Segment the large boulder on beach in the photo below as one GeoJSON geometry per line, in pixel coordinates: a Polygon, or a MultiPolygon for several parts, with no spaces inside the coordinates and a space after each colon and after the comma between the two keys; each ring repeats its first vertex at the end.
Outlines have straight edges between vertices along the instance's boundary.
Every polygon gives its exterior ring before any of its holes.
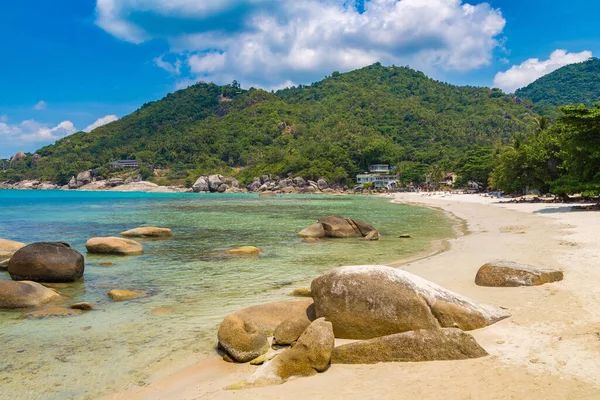
{"type": "Polygon", "coordinates": [[[286,319],[282,323],[278,325],[274,332],[273,337],[273,344],[278,345],[290,345],[296,341],[308,327],[312,323],[309,319],[304,316],[302,317],[295,317],[286,319]]]}
{"type": "Polygon", "coordinates": [[[322,191],[329,188],[329,184],[328,183],[325,179],[321,178],[316,181],[318,189],[322,191]]]}
{"type": "Polygon", "coordinates": [[[121,236],[128,237],[151,238],[168,238],[173,236],[172,230],[168,228],[152,227],[140,227],[134,229],[128,230],[120,233],[121,236]]]}
{"type": "Polygon", "coordinates": [[[93,178],[92,175],[91,171],[87,171],[79,172],[76,178],[77,186],[82,186],[91,183],[93,178]]]}
{"type": "Polygon", "coordinates": [[[363,237],[360,231],[350,224],[348,220],[342,217],[338,216],[330,216],[317,221],[322,225],[324,230],[327,237],[338,238],[363,237]]]}
{"type": "Polygon", "coordinates": [[[311,286],[311,292],[314,300],[316,317],[323,317],[332,322],[336,337],[350,339],[368,339],[408,331],[423,329],[437,329],[445,327],[455,327],[464,330],[471,330],[485,327],[510,316],[508,312],[494,306],[480,304],[408,272],[385,266],[368,265],[343,267],[331,271],[313,280],[311,286]]]}
{"type": "Polygon", "coordinates": [[[243,319],[236,315],[230,315],[223,320],[220,325],[218,331],[218,342],[220,347],[230,356],[236,361],[243,363],[248,362],[266,353],[269,349],[269,345],[267,337],[259,327],[251,321],[243,319]]]}
{"type": "Polygon", "coordinates": [[[331,364],[370,364],[384,362],[412,362],[446,360],[459,360],[483,357],[489,355],[476,341],[471,335],[455,328],[410,331],[351,343],[336,347],[333,352],[331,364]]]}
{"type": "Polygon", "coordinates": [[[503,261],[501,260],[488,263],[484,265],[479,269],[475,279],[475,283],[480,286],[499,287],[536,286],[563,280],[563,272],[559,270],[539,268],[529,265],[521,264],[509,261],[503,261]]]}
{"type": "Polygon", "coordinates": [[[219,187],[220,186],[224,183],[223,181],[223,177],[220,175],[210,175],[209,177],[208,175],[208,180],[209,190],[212,192],[216,192],[219,187]]]}
{"type": "Polygon", "coordinates": [[[204,176],[202,176],[197,179],[195,183],[193,184],[192,189],[195,192],[209,192],[210,190],[209,185],[208,178],[204,176]]]}
{"type": "Polygon", "coordinates": [[[0,309],[29,308],[38,307],[60,297],[58,293],[38,283],[29,281],[18,281],[0,280],[0,309]]]}
{"type": "Polygon", "coordinates": [[[321,223],[318,223],[311,225],[304,229],[298,233],[297,232],[297,236],[304,238],[321,238],[325,237],[325,231],[322,224],[321,223]]]}
{"type": "Polygon", "coordinates": [[[335,340],[331,323],[322,318],[312,322],[300,337],[294,346],[281,352],[278,356],[267,362],[257,369],[255,373],[243,383],[234,386],[233,389],[284,383],[288,379],[292,377],[311,376],[326,370],[329,365],[334,347],[335,340]]]}
{"type": "Polygon", "coordinates": [[[0,260],[8,259],[11,258],[14,253],[26,245],[23,243],[4,239],[0,239],[0,260]]]}
{"type": "Polygon", "coordinates": [[[13,280],[28,280],[38,282],[52,282],[56,283],[65,282],[72,282],[82,277],[84,272],[84,256],[69,246],[69,244],[60,242],[41,242],[28,245],[18,250],[10,259],[8,265],[8,272],[13,280]]]}
{"type": "Polygon", "coordinates": [[[86,248],[89,254],[104,254],[127,255],[138,255],[143,254],[143,248],[141,244],[133,240],[116,237],[99,237],[91,239],[86,242],[86,248]]]}
{"type": "Polygon", "coordinates": [[[296,318],[303,319],[310,322],[316,319],[314,311],[313,300],[310,298],[304,298],[292,301],[286,301],[270,303],[252,306],[239,310],[234,314],[243,320],[251,322],[268,335],[272,335],[277,327],[284,321],[291,318],[296,318]]]}

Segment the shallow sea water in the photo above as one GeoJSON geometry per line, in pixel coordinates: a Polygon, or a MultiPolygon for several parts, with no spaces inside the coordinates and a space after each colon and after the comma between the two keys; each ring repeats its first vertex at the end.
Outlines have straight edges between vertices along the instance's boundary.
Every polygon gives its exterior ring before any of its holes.
{"type": "MultiPolygon", "coordinates": [[[[161,194],[98,192],[30,191],[0,190],[0,237],[29,243],[39,241],[66,241],[87,257],[84,280],[55,289],[64,296],[58,306],[86,300],[98,308],[81,316],[38,320],[23,319],[24,311],[0,311],[0,399],[89,399],[144,384],[159,371],[175,371],[214,355],[217,327],[223,317],[244,306],[287,299],[294,288],[307,287],[318,274],[339,266],[390,262],[428,251],[433,240],[453,236],[453,223],[440,212],[424,208],[389,203],[389,199],[361,196],[282,196],[266,198],[251,194],[161,194]],[[169,240],[138,240],[144,245],[145,255],[129,257],[85,255],[85,241],[94,236],[118,236],[118,232],[144,225],[170,227],[176,236],[169,240]],[[315,243],[303,243],[295,233],[326,215],[341,215],[370,222],[383,236],[382,241],[370,242],[361,239],[325,240],[315,243]],[[116,288],[146,291],[151,296],[120,303],[110,301],[105,292],[116,288]],[[259,257],[227,256],[221,251],[243,245],[257,246],[264,250],[259,257]],[[412,234],[411,240],[397,238],[404,233],[412,234]],[[114,266],[102,267],[101,262],[113,262],[114,266]]],[[[0,279],[10,279],[7,273],[0,271],[0,279]]]]}

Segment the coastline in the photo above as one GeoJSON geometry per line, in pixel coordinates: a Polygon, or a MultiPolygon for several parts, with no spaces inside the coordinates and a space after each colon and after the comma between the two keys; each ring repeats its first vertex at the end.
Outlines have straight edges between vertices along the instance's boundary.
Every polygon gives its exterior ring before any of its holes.
{"type": "Polygon", "coordinates": [[[600,295],[595,283],[600,277],[595,261],[600,255],[600,247],[594,229],[600,221],[600,213],[569,213],[570,207],[558,204],[495,204],[498,200],[474,195],[423,196],[418,194],[398,194],[393,197],[395,202],[439,208],[464,221],[469,234],[447,240],[450,249],[426,257],[401,262],[402,268],[478,301],[508,308],[513,316],[487,328],[471,332],[480,344],[490,353],[490,357],[465,361],[331,366],[327,373],[308,378],[294,379],[281,386],[248,389],[242,392],[226,391],[221,389],[244,378],[253,370],[253,366],[228,364],[216,357],[167,377],[159,376],[149,385],[105,397],[105,399],[217,399],[250,398],[270,399],[283,398],[388,398],[401,394],[406,398],[437,399],[442,392],[448,399],[481,398],[491,399],[510,398],[528,398],[533,392],[541,399],[600,398],[600,362],[597,355],[600,316],[596,308],[600,295]],[[562,269],[565,273],[565,281],[538,287],[516,288],[484,288],[476,286],[473,281],[478,267],[497,258],[562,269]]]}

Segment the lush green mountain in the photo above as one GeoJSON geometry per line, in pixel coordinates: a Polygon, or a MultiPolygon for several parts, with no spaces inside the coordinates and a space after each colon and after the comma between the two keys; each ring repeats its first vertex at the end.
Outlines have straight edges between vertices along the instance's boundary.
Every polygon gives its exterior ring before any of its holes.
{"type": "Polygon", "coordinates": [[[404,67],[387,67],[376,64],[345,74],[334,72],[332,76],[314,84],[269,93],[259,89],[241,90],[236,83],[222,87],[212,84],[200,83],[168,95],[162,100],[146,104],[136,111],[120,120],[98,128],[90,133],[79,132],[39,150],[40,159],[33,163],[26,161],[27,169],[14,169],[11,173],[63,182],[78,171],[99,167],[104,168],[113,160],[135,158],[144,163],[169,168],[171,179],[189,179],[203,172],[221,171],[229,174],[242,167],[239,177],[243,182],[266,172],[284,177],[288,173],[314,178],[321,176],[342,181],[378,162],[398,164],[409,174],[421,179],[429,165],[442,162],[449,169],[455,167],[466,150],[508,142],[516,135],[527,133],[533,125],[532,110],[524,103],[495,89],[455,86],[430,79],[421,73],[404,67]]]}
{"type": "Polygon", "coordinates": [[[600,101],[600,60],[595,57],[585,62],[568,65],[542,77],[524,88],[517,90],[515,94],[521,98],[528,99],[535,103],[541,103],[554,106],[561,106],[571,104],[582,104],[589,106],[596,102],[600,101]]]}

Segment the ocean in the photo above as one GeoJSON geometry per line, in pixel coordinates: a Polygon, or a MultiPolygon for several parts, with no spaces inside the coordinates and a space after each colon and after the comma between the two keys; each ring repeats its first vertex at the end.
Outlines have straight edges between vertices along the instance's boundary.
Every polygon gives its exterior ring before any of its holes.
{"type": "MultiPolygon", "coordinates": [[[[224,316],[249,305],[291,299],[289,293],[296,288],[309,286],[311,279],[328,270],[340,266],[391,262],[429,251],[432,241],[453,236],[453,222],[440,212],[426,208],[389,203],[389,199],[370,196],[326,196],[290,195],[260,198],[257,194],[191,194],[0,190],[0,238],[30,243],[40,241],[65,241],[86,256],[85,279],[72,284],[59,285],[56,289],[64,296],[56,305],[67,305],[82,301],[91,302],[97,309],[79,316],[36,320],[24,319],[25,310],[0,310],[0,399],[89,399],[143,384],[162,371],[175,371],[215,355],[216,329],[224,316]],[[129,257],[86,255],[85,242],[90,238],[100,236],[118,236],[119,232],[140,226],[156,226],[172,228],[175,237],[168,240],[139,240],[144,246],[145,255],[129,257]],[[362,239],[331,239],[307,244],[295,235],[298,231],[327,215],[340,215],[365,221],[377,228],[384,238],[373,243],[362,239]],[[147,292],[150,296],[116,304],[105,294],[112,289],[129,289],[147,292]],[[244,245],[257,246],[263,250],[259,257],[240,257],[224,255],[223,250],[244,245]],[[412,239],[399,239],[399,234],[410,234],[412,239]],[[99,266],[110,261],[113,266],[99,266]]],[[[11,279],[6,272],[0,272],[0,279],[11,279]]]]}

